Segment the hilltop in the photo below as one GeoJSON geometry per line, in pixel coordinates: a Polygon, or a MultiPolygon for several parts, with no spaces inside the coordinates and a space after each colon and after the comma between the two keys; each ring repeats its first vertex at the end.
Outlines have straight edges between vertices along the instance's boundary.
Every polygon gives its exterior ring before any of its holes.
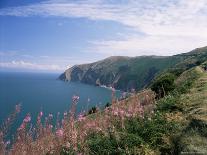
{"type": "Polygon", "coordinates": [[[204,48],[199,48],[187,53],[171,56],[144,56],[132,57],[114,56],[107,58],[103,60],[88,64],[76,65],[68,69],[62,74],[60,75],[59,79],[66,81],[77,81],[88,84],[95,85],[102,85],[111,86],[117,89],[128,91],[132,89],[140,90],[148,86],[155,77],[164,71],[168,69],[176,68],[178,71],[178,67],[182,71],[188,68],[198,65],[204,61],[207,57],[207,47],[202,47],[204,48]]]}

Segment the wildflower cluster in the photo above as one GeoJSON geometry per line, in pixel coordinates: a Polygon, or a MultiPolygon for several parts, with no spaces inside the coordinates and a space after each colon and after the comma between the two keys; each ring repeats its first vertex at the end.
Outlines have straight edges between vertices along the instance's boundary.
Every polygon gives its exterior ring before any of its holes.
{"type": "MultiPolygon", "coordinates": [[[[53,114],[50,114],[43,119],[44,115],[42,111],[38,114],[36,123],[35,127],[31,125],[31,115],[27,114],[23,120],[22,123],[18,129],[16,138],[12,145],[11,150],[7,150],[1,146],[0,150],[4,150],[3,155],[7,151],[8,153],[13,154],[58,154],[61,152],[71,154],[69,153],[82,154],[80,153],[87,154],[90,150],[87,144],[87,140],[88,136],[92,133],[102,133],[106,135],[109,134],[109,130],[114,130],[114,127],[118,125],[122,128],[126,128],[125,127],[124,121],[129,118],[133,118],[137,117],[141,119],[145,116],[146,112],[151,116],[154,106],[154,96],[153,92],[149,91],[145,91],[137,95],[133,95],[126,100],[122,100],[118,101],[113,97],[113,104],[107,107],[103,110],[96,111],[94,114],[88,115],[84,112],[80,113],[76,119],[76,106],[79,100],[79,96],[72,96],[72,104],[69,112],[65,111],[61,120],[59,120],[60,113],[57,114],[57,120],[56,126],[53,126],[52,122],[54,118],[53,114]]],[[[2,138],[3,134],[4,133],[0,132],[0,141],[2,138]]],[[[17,106],[15,110],[19,112],[19,108],[17,106]]],[[[113,89],[111,94],[114,95],[113,89]]]]}

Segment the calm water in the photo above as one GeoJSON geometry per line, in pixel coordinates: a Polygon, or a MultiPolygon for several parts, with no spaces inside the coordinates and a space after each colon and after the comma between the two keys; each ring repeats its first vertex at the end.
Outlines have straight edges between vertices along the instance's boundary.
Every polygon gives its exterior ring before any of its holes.
{"type": "Polygon", "coordinates": [[[68,83],[58,80],[57,81],[58,74],[32,73],[6,73],[0,72],[0,121],[4,120],[8,114],[12,111],[17,103],[21,103],[22,107],[22,110],[17,119],[17,125],[21,123],[22,119],[24,118],[27,113],[31,113],[33,120],[36,118],[37,114],[42,109],[45,115],[51,113],[55,115],[59,112],[62,113],[70,108],[71,102],[71,98],[74,94],[80,96],[79,102],[77,106],[77,112],[85,110],[95,105],[101,106],[103,107],[107,102],[111,100],[111,90],[104,88],[97,87],[79,83],[68,83]],[[88,98],[91,100],[88,102],[88,98]]]}

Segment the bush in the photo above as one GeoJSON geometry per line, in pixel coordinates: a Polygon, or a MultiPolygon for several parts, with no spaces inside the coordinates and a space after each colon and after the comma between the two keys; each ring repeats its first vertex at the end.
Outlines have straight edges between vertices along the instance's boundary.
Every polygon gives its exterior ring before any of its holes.
{"type": "Polygon", "coordinates": [[[182,109],[178,106],[177,102],[178,104],[178,96],[174,95],[168,95],[166,96],[160,100],[158,102],[157,106],[157,110],[164,112],[172,112],[177,110],[181,111],[182,109]]]}
{"type": "Polygon", "coordinates": [[[111,103],[107,102],[105,106],[105,108],[112,106],[111,105],[111,103]]]}
{"type": "Polygon", "coordinates": [[[157,98],[161,98],[168,94],[171,91],[175,89],[174,79],[175,81],[175,75],[171,73],[167,73],[159,77],[155,80],[151,86],[151,89],[156,92],[157,96],[157,98]]]}
{"type": "Polygon", "coordinates": [[[124,128],[120,128],[116,127],[113,131],[115,132],[107,132],[107,136],[101,133],[93,133],[89,135],[87,140],[87,144],[89,148],[89,154],[140,154],[140,151],[146,150],[144,151],[152,152],[152,150],[160,150],[161,153],[166,154],[170,152],[172,147],[170,143],[166,143],[166,140],[164,138],[170,139],[170,135],[175,132],[177,125],[173,122],[168,122],[162,114],[157,112],[156,115],[149,119],[150,118],[143,118],[145,119],[137,118],[131,118],[126,120],[125,122],[125,126],[124,128]]]}
{"type": "Polygon", "coordinates": [[[176,85],[176,91],[181,94],[187,93],[190,89],[192,86],[195,80],[198,79],[199,75],[200,77],[200,73],[197,70],[193,68],[193,69],[187,71],[182,74],[178,79],[176,85]]]}
{"type": "Polygon", "coordinates": [[[87,141],[88,148],[89,150],[89,154],[119,154],[123,153],[124,150],[118,149],[118,147],[119,147],[116,139],[113,134],[111,134],[108,136],[106,136],[101,133],[93,133],[89,135],[87,141]]]}
{"type": "Polygon", "coordinates": [[[164,141],[163,142],[163,137],[164,135],[168,135],[175,129],[176,125],[175,123],[171,122],[167,122],[167,121],[163,115],[157,112],[155,116],[154,117],[150,119],[146,118],[142,120],[140,119],[131,119],[127,121],[126,126],[126,132],[129,133],[134,134],[140,137],[143,141],[151,146],[151,147],[156,148],[164,147],[166,145],[164,141]]]}
{"type": "Polygon", "coordinates": [[[97,112],[98,111],[96,107],[94,105],[88,112],[88,114],[92,114],[97,112]]]}

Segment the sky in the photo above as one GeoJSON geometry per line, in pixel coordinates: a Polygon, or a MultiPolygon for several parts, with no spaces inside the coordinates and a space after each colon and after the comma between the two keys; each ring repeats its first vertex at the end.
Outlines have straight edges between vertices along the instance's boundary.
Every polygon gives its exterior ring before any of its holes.
{"type": "Polygon", "coordinates": [[[207,0],[0,0],[0,70],[31,71],[38,71],[61,72],[73,65],[93,62],[111,56],[117,56],[164,55],[172,55],[190,51],[199,47],[207,46],[207,0]]]}

